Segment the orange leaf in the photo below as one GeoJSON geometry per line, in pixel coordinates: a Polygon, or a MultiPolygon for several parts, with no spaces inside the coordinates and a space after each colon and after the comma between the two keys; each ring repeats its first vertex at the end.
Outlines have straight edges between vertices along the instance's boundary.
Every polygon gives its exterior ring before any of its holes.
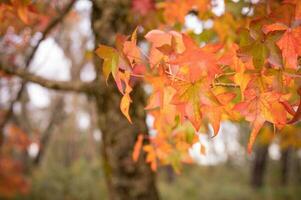
{"type": "Polygon", "coordinates": [[[143,138],[144,138],[142,134],[140,134],[139,133],[138,138],[135,144],[132,156],[132,159],[136,162],[138,160],[142,146],[143,142],[143,138]]]}
{"type": "Polygon", "coordinates": [[[29,15],[27,6],[20,5],[19,7],[18,5],[17,12],[20,18],[25,24],[29,24],[29,15]]]}
{"type": "Polygon", "coordinates": [[[132,102],[129,94],[125,94],[122,98],[121,100],[120,107],[121,111],[126,117],[130,123],[132,123],[131,119],[129,115],[129,111],[130,103],[132,102]]]}
{"type": "Polygon", "coordinates": [[[269,32],[276,31],[280,31],[287,30],[288,28],[285,24],[281,23],[276,23],[272,24],[263,26],[263,29],[262,29],[265,34],[268,34],[269,32]]]}
{"type": "Polygon", "coordinates": [[[285,32],[281,38],[277,43],[278,47],[281,49],[284,62],[284,64],[286,68],[297,69],[297,59],[301,54],[301,27],[300,27],[293,29],[289,29],[285,32]]]}
{"type": "Polygon", "coordinates": [[[291,110],[291,114],[293,114],[293,118],[288,122],[288,124],[292,124],[300,120],[301,116],[301,88],[299,88],[298,91],[298,93],[300,97],[300,99],[297,111],[295,112],[293,111],[291,107],[290,108],[288,104],[287,107],[288,107],[287,109],[291,110]]]}
{"type": "Polygon", "coordinates": [[[154,146],[149,145],[145,145],[144,144],[143,149],[147,154],[146,161],[148,163],[150,163],[151,167],[152,170],[155,171],[157,170],[157,166],[156,153],[154,148],[152,147],[154,146]]]}
{"type": "Polygon", "coordinates": [[[255,142],[257,136],[265,121],[260,115],[259,117],[255,119],[255,120],[252,124],[252,129],[248,143],[248,154],[251,154],[253,146],[255,142]]]}
{"type": "Polygon", "coordinates": [[[245,98],[243,102],[237,104],[234,109],[240,112],[245,117],[247,121],[251,122],[252,130],[248,146],[248,151],[250,154],[257,135],[260,129],[263,125],[265,121],[273,123],[280,128],[286,124],[286,119],[287,113],[285,108],[282,102],[283,102],[282,95],[279,93],[271,91],[265,92],[260,92],[258,88],[252,84],[248,88],[244,93],[244,98],[245,98]]]}

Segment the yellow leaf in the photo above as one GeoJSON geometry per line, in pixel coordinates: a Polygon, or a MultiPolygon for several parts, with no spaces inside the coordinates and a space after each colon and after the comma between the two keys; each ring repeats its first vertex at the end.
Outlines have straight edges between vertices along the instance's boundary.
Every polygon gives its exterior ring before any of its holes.
{"type": "Polygon", "coordinates": [[[132,159],[136,162],[138,160],[140,153],[140,151],[142,147],[143,142],[143,138],[144,138],[142,134],[140,134],[139,133],[138,138],[135,144],[132,156],[132,159]]]}
{"type": "Polygon", "coordinates": [[[132,102],[129,94],[127,93],[122,97],[120,105],[120,108],[122,112],[126,117],[130,123],[132,123],[131,119],[129,115],[129,111],[130,103],[132,102]]]}

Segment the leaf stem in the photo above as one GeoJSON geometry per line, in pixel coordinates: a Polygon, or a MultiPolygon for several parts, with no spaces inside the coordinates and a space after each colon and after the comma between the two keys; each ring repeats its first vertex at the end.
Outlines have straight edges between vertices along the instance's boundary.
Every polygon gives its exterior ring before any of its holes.
{"type": "Polygon", "coordinates": [[[240,86],[233,83],[228,83],[216,82],[218,83],[214,83],[213,87],[214,86],[229,87],[233,88],[237,88],[240,86]]]}

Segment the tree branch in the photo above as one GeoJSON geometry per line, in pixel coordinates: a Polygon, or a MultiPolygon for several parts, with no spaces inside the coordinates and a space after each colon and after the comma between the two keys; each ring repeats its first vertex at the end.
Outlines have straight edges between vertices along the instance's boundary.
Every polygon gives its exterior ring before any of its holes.
{"type": "Polygon", "coordinates": [[[42,36],[37,43],[33,49],[26,62],[26,67],[29,67],[30,64],[35,55],[36,52],[41,43],[53,29],[54,28],[62,21],[72,8],[76,0],[71,0],[69,4],[61,11],[61,14],[54,18],[48,25],[43,32],[42,36]]]}
{"type": "Polygon", "coordinates": [[[4,72],[9,75],[12,75],[17,76],[22,79],[28,82],[30,82],[38,84],[46,88],[57,90],[65,91],[82,92],[89,92],[94,88],[93,86],[93,82],[86,83],[81,81],[59,81],[47,79],[37,75],[35,75],[23,69],[18,68],[14,69],[10,67],[4,67],[4,66],[0,64],[0,70],[4,72]]]}
{"type": "MultiPolygon", "coordinates": [[[[41,43],[47,36],[52,30],[55,27],[62,21],[72,8],[76,0],[71,0],[69,4],[62,10],[61,14],[53,19],[45,29],[42,34],[42,36],[35,46],[34,47],[32,51],[26,60],[26,62],[25,69],[29,68],[30,65],[41,43]]],[[[14,104],[19,101],[19,100],[21,97],[26,85],[26,81],[22,81],[21,86],[15,98],[11,103],[8,110],[5,115],[4,119],[1,121],[0,126],[0,148],[3,142],[3,129],[5,125],[8,121],[11,116],[12,116],[14,104]]]]}

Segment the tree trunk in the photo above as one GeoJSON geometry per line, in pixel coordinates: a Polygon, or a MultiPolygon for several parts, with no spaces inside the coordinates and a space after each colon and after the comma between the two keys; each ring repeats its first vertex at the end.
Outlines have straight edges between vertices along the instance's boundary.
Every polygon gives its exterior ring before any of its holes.
{"type": "MultiPolygon", "coordinates": [[[[95,95],[97,109],[99,118],[98,124],[102,132],[102,151],[104,170],[109,193],[109,198],[114,200],[150,199],[154,200],[158,199],[158,194],[155,185],[155,177],[149,166],[145,161],[145,153],[141,154],[139,160],[135,163],[131,157],[133,148],[139,133],[147,134],[147,127],[145,121],[145,114],[144,109],[145,103],[144,92],[141,86],[138,85],[134,90],[132,97],[134,103],[131,106],[130,114],[132,118],[133,124],[130,124],[120,111],[119,106],[121,96],[112,81],[107,85],[102,77],[98,77],[99,89],[95,95]]],[[[95,34],[95,42],[96,48],[100,43],[112,45],[115,38],[116,33],[120,33],[127,34],[132,31],[134,27],[129,22],[129,12],[130,0],[93,0],[92,27],[95,34]]],[[[95,57],[95,65],[99,74],[100,60],[95,57]]]]}
{"type": "Polygon", "coordinates": [[[287,185],[288,178],[289,174],[290,160],[291,150],[293,150],[289,147],[284,149],[283,149],[281,153],[281,184],[283,185],[287,185]]]}
{"type": "Polygon", "coordinates": [[[301,185],[301,160],[299,156],[298,157],[298,152],[296,151],[294,151],[294,178],[297,185],[301,185]]]}
{"type": "Polygon", "coordinates": [[[255,154],[255,160],[254,158],[251,174],[251,185],[255,188],[259,188],[263,186],[263,182],[266,169],[268,154],[268,145],[259,145],[256,147],[255,154]]]}

